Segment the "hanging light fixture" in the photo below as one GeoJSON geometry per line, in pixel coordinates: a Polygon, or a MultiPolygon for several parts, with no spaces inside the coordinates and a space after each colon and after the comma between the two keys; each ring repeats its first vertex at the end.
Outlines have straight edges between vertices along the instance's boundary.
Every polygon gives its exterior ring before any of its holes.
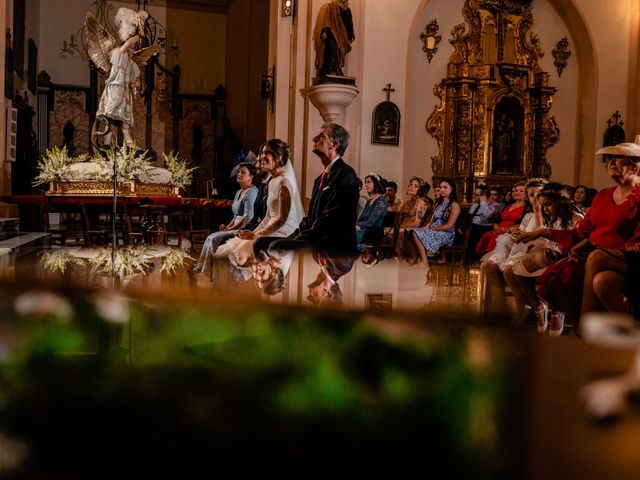
{"type": "MultiPolygon", "coordinates": [[[[136,11],[145,10],[149,16],[145,24],[145,37],[142,42],[142,47],[146,47],[154,44],[159,44],[164,51],[166,40],[166,29],[156,18],[151,15],[147,9],[148,0],[142,1],[136,0],[136,11]]],[[[83,24],[75,34],[71,34],[68,39],[64,40],[60,53],[61,58],[78,58],[88,61],[87,45],[84,26],[83,24]]],[[[112,14],[113,6],[109,5],[106,0],[93,0],[96,7],[95,17],[99,23],[105,27],[108,32],[117,38],[117,32],[112,23],[113,13],[112,14]]],[[[175,52],[178,49],[177,45],[171,49],[175,52]]]]}
{"type": "MultiPolygon", "coordinates": [[[[63,45],[60,51],[60,56],[65,59],[68,58],[79,58],[86,61],[90,60],[87,51],[87,44],[85,34],[84,23],[75,34],[71,34],[68,40],[63,40],[63,45]]],[[[107,4],[107,0],[93,0],[96,7],[95,17],[101,25],[103,25],[109,33],[116,36],[116,32],[111,20],[113,18],[112,11],[113,7],[107,4]]]]}
{"type": "MultiPolygon", "coordinates": [[[[152,16],[147,7],[148,5],[148,0],[136,0],[136,11],[144,10],[148,15],[144,28],[145,30],[145,37],[142,41],[142,47],[146,47],[151,45],[158,44],[164,50],[166,42],[166,29],[156,18],[152,16]]],[[[175,49],[177,50],[177,45],[175,49]]]]}

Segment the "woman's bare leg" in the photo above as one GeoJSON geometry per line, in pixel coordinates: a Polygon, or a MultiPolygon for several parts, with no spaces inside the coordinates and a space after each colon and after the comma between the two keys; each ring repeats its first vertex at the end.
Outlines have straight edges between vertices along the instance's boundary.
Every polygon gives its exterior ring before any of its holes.
{"type": "Polygon", "coordinates": [[[628,306],[624,301],[625,276],[628,271],[628,265],[623,256],[618,257],[601,250],[596,250],[589,254],[585,267],[584,291],[581,309],[582,314],[603,308],[610,311],[628,311],[628,306]]]}
{"type": "Polygon", "coordinates": [[[522,291],[521,287],[518,281],[517,275],[514,273],[511,265],[507,265],[504,270],[503,275],[506,282],[510,287],[516,304],[516,315],[519,315],[524,309],[527,303],[527,299],[522,291]]]}
{"type": "Polygon", "coordinates": [[[593,279],[593,287],[595,294],[599,300],[600,304],[609,312],[620,312],[629,313],[629,303],[625,301],[625,276],[615,271],[608,270],[596,274],[593,279]]]}
{"type": "Polygon", "coordinates": [[[428,262],[427,255],[426,251],[422,243],[416,233],[413,230],[411,233],[411,238],[413,239],[413,243],[419,255],[420,259],[420,266],[428,266],[428,262]]]}
{"type": "Polygon", "coordinates": [[[503,315],[506,311],[506,306],[504,278],[499,269],[498,265],[493,262],[486,261],[481,263],[480,269],[481,271],[481,280],[484,286],[484,308],[485,316],[490,318],[499,315],[503,315]]]}

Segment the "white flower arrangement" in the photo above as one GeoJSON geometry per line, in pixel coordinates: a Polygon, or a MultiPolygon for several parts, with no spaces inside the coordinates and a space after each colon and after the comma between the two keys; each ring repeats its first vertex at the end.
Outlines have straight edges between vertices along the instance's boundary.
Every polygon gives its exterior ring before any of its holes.
{"type": "Polygon", "coordinates": [[[193,182],[193,172],[198,167],[190,167],[187,161],[180,158],[178,153],[172,151],[168,154],[162,153],[163,159],[167,168],[154,167],[146,149],[141,153],[137,148],[124,145],[119,148],[113,148],[106,151],[106,157],[97,155],[91,158],[86,154],[73,158],[69,156],[66,147],[53,147],[44,154],[38,164],[39,173],[34,182],[34,186],[45,184],[50,182],[79,181],[90,181],[109,182],[113,181],[114,161],[117,166],[117,178],[119,182],[125,181],[152,184],[168,185],[184,189],[193,182]]]}
{"type": "Polygon", "coordinates": [[[168,155],[163,152],[162,155],[167,169],[171,174],[171,179],[170,184],[183,189],[192,183],[193,179],[193,171],[197,169],[197,167],[189,167],[187,161],[183,160],[179,157],[179,153],[172,151],[168,155]]]}
{"type": "Polygon", "coordinates": [[[37,186],[49,183],[51,181],[59,181],[67,179],[70,167],[73,163],[73,159],[68,154],[67,146],[61,147],[55,146],[45,152],[38,161],[37,166],[39,173],[35,178],[33,182],[33,186],[37,186]]]}
{"type": "Polygon", "coordinates": [[[112,148],[107,151],[107,158],[99,157],[95,157],[92,163],[96,165],[96,170],[93,172],[88,172],[89,179],[105,181],[111,181],[113,178],[114,162],[117,162],[117,177],[118,181],[132,181],[145,179],[151,176],[151,172],[153,168],[150,160],[147,156],[148,151],[146,150],[139,154],[135,147],[130,147],[125,144],[120,148],[112,148]]]}

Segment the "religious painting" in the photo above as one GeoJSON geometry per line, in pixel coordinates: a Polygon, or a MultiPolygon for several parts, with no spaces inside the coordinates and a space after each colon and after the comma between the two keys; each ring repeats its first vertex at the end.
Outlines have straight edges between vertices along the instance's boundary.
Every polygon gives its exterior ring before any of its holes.
{"type": "Polygon", "coordinates": [[[372,144],[394,145],[395,146],[399,145],[400,112],[398,107],[394,103],[389,101],[385,101],[377,105],[373,111],[372,122],[372,144]]]}
{"type": "Polygon", "coordinates": [[[515,175],[523,173],[523,143],[524,121],[524,110],[518,99],[511,97],[504,97],[497,105],[494,112],[492,154],[492,174],[502,174],[515,175]]]}
{"type": "Polygon", "coordinates": [[[607,120],[608,127],[605,132],[603,145],[604,147],[616,145],[625,142],[625,131],[623,128],[624,123],[621,119],[621,114],[616,109],[616,111],[608,121],[607,120]]]}
{"type": "Polygon", "coordinates": [[[28,71],[27,84],[29,89],[33,94],[37,94],[37,48],[35,43],[31,37],[28,44],[28,71]]]}

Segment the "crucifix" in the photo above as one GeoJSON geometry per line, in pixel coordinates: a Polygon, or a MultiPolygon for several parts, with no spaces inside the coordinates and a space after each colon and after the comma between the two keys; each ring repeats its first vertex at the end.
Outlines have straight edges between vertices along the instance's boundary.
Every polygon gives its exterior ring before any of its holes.
{"type": "Polygon", "coordinates": [[[386,86],[386,88],[382,89],[382,90],[386,92],[386,100],[387,102],[391,100],[390,99],[391,92],[395,92],[395,89],[391,88],[391,84],[389,82],[386,86]]]}

